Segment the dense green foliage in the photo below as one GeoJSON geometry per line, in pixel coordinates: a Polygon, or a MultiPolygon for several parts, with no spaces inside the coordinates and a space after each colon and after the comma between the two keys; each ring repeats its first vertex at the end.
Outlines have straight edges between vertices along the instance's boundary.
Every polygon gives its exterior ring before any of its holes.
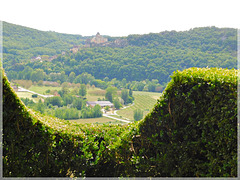
{"type": "Polygon", "coordinates": [[[192,68],[181,72],[177,72],[172,76],[172,80],[169,84],[153,110],[144,120],[124,126],[120,125],[98,125],[90,124],[80,125],[50,117],[42,116],[26,108],[12,90],[5,76],[3,78],[3,176],[52,177],[79,176],[93,176],[98,177],[105,176],[112,177],[125,176],[180,177],[198,176],[203,177],[237,177],[237,70],[192,68]]]}
{"type": "Polygon", "coordinates": [[[21,98],[25,105],[30,108],[41,113],[42,114],[54,116],[58,118],[68,120],[84,118],[93,118],[102,117],[102,114],[101,107],[98,105],[94,107],[86,107],[86,100],[81,97],[75,97],[77,96],[70,94],[72,93],[67,93],[65,94],[60,91],[59,90],[60,94],[63,94],[63,97],[59,96],[55,96],[46,98],[45,100],[41,99],[40,98],[38,103],[35,103],[31,100],[27,98],[21,98]]]}
{"type": "MultiPolygon", "coordinates": [[[[149,80],[157,79],[158,85],[164,86],[170,79],[170,75],[177,70],[183,70],[190,67],[207,67],[237,68],[237,30],[229,28],[219,28],[215,27],[195,28],[188,31],[179,32],[173,31],[168,31],[143,35],[130,35],[124,38],[129,44],[121,48],[105,47],[80,48],[78,52],[74,54],[69,52],[68,44],[80,45],[84,44],[83,39],[87,37],[59,34],[51,32],[43,32],[9,24],[4,22],[5,29],[3,34],[4,50],[4,67],[8,75],[9,79],[23,79],[35,81],[43,80],[58,81],[64,82],[66,81],[78,83],[78,76],[84,73],[90,74],[99,80],[91,81],[96,87],[106,88],[105,81],[115,79],[122,81],[143,81],[138,83],[135,88],[139,90],[144,88],[143,82],[148,79],[149,80]],[[34,52],[33,48],[39,49],[36,47],[43,48],[49,48],[41,53],[37,50],[34,56],[49,53],[59,56],[51,61],[27,61],[27,57],[23,60],[21,53],[30,52],[34,52]],[[60,51],[65,48],[66,54],[62,55],[60,51]],[[37,41],[39,44],[35,45],[37,41]]],[[[150,84],[145,87],[149,91],[155,91],[156,84],[150,84]]]]}
{"type": "MultiPolygon", "coordinates": [[[[97,125],[90,124],[80,125],[50,117],[47,117],[30,110],[25,107],[10,87],[10,85],[5,76],[3,78],[3,100],[4,104],[3,111],[3,167],[3,176],[8,177],[10,176],[15,177],[47,177],[84,176],[107,176],[109,170],[107,168],[103,173],[101,168],[105,164],[111,166],[112,162],[108,161],[107,164],[105,158],[109,157],[109,153],[114,146],[113,144],[119,140],[124,128],[119,125],[97,125]]],[[[113,172],[108,176],[114,176],[113,172]]]]}
{"type": "Polygon", "coordinates": [[[134,140],[134,147],[137,152],[134,156],[137,162],[135,167],[139,176],[147,175],[148,176],[209,176],[213,177],[226,176],[237,176],[237,70],[214,69],[206,69],[192,68],[181,72],[177,72],[173,75],[172,80],[168,85],[164,94],[150,114],[143,120],[139,126],[139,134],[142,135],[134,140]]]}

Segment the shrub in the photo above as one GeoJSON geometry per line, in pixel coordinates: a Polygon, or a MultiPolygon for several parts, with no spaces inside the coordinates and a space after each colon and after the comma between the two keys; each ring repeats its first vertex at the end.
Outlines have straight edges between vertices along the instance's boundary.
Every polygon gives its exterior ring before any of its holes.
{"type": "Polygon", "coordinates": [[[37,94],[33,94],[32,97],[33,98],[37,98],[39,96],[37,94]]]}

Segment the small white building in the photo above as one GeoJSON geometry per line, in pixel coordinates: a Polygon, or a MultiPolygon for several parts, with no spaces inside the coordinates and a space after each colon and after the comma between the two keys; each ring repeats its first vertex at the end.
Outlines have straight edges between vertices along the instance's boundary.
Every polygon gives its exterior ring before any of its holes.
{"type": "Polygon", "coordinates": [[[88,101],[86,102],[87,106],[89,106],[93,107],[98,104],[99,105],[103,108],[104,107],[109,106],[111,108],[115,106],[109,101],[88,101]]]}

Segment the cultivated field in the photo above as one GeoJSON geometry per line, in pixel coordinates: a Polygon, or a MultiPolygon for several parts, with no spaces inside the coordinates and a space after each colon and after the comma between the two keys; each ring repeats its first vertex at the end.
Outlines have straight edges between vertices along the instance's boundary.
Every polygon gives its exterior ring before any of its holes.
{"type": "Polygon", "coordinates": [[[121,116],[129,119],[130,120],[134,120],[133,116],[134,114],[134,110],[137,109],[141,109],[143,112],[143,118],[152,110],[157,101],[161,95],[161,93],[145,92],[138,91],[134,91],[133,93],[134,99],[135,97],[134,103],[135,104],[131,106],[121,110],[117,111],[117,114],[121,116]]]}

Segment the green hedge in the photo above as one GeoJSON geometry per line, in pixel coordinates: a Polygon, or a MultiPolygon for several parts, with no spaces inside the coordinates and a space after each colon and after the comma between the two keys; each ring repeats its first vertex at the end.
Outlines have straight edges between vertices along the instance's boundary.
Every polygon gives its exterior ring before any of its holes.
{"type": "Polygon", "coordinates": [[[231,70],[212,68],[206,68],[202,69],[198,68],[191,68],[180,72],[175,72],[162,97],[155,107],[139,125],[139,137],[133,140],[134,148],[136,152],[132,157],[136,160],[134,175],[139,176],[151,176],[196,177],[236,177],[237,175],[237,70],[231,70]]]}
{"type": "Polygon", "coordinates": [[[174,74],[163,95],[154,108],[144,120],[126,125],[105,125],[85,124],[81,125],[51,117],[44,116],[25,107],[11,88],[6,76],[3,76],[3,174],[6,177],[66,177],[93,176],[97,177],[106,176],[110,177],[127,176],[156,176],[183,177],[187,176],[216,177],[237,177],[237,71],[222,69],[204,69],[192,68],[174,74]]]}
{"type": "Polygon", "coordinates": [[[111,150],[120,140],[121,133],[127,129],[119,125],[101,125],[89,124],[81,125],[51,117],[45,116],[26,108],[14,92],[5,76],[3,76],[3,162],[3,176],[8,177],[44,177],[89,176],[114,176],[114,171],[109,172],[105,167],[103,173],[101,168],[105,165],[113,167],[108,170],[111,170],[115,167],[115,161],[111,159],[112,157],[111,150]]]}

